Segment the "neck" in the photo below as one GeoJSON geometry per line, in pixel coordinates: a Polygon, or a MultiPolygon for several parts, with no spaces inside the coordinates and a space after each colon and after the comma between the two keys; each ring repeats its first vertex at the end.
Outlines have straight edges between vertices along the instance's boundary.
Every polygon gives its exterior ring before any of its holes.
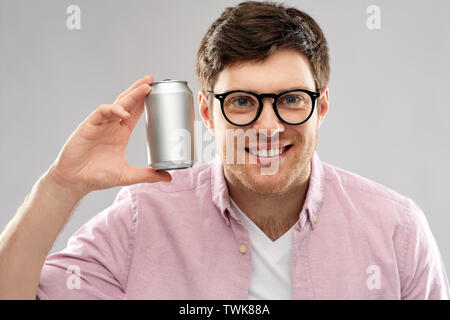
{"type": "Polygon", "coordinates": [[[286,192],[281,194],[271,195],[261,195],[247,188],[232,174],[224,170],[230,196],[239,208],[274,242],[291,228],[298,220],[303,207],[309,185],[310,171],[299,177],[298,181],[295,181],[295,185],[286,192]]]}

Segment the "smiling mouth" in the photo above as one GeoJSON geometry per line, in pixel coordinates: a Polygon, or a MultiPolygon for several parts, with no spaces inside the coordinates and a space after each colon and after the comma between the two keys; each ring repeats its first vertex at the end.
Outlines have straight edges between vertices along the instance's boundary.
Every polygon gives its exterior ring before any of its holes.
{"type": "Polygon", "coordinates": [[[250,150],[249,148],[245,148],[245,151],[251,155],[263,158],[269,158],[285,154],[293,145],[291,144],[292,145],[287,145],[281,148],[268,150],[264,149],[258,150],[254,149],[250,150]]]}

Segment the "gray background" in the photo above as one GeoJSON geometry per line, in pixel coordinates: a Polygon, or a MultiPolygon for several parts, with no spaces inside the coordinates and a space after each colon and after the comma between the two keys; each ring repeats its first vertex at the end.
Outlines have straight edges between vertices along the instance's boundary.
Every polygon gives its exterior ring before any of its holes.
{"type": "MultiPolygon", "coordinates": [[[[55,159],[64,143],[79,123],[101,103],[112,103],[115,97],[140,77],[150,73],[157,79],[175,78],[188,80],[195,97],[196,109],[198,87],[195,75],[195,58],[199,43],[207,29],[225,7],[241,1],[34,1],[0,0],[0,156],[1,230],[14,215],[35,182],[55,159]],[[70,30],[66,27],[67,7],[76,3],[81,9],[81,30],[70,30]]],[[[449,126],[450,108],[448,97],[450,58],[450,0],[421,1],[314,1],[285,1],[309,13],[321,26],[329,42],[331,59],[330,110],[319,132],[318,153],[323,161],[372,179],[411,198],[423,209],[439,246],[448,271],[450,273],[450,204],[449,200],[450,176],[449,126]],[[366,26],[367,6],[377,4],[381,10],[381,30],[369,30],[366,26]]],[[[91,193],[85,197],[67,226],[54,245],[52,252],[62,249],[71,234],[96,214],[111,204],[120,187],[91,193]]],[[[134,166],[145,167],[147,163],[144,116],[131,136],[127,151],[127,160],[134,166]]]]}

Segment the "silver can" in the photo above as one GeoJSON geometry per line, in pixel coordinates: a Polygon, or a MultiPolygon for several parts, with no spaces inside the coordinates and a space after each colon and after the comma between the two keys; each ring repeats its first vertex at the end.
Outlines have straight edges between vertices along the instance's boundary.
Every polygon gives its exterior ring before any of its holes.
{"type": "Polygon", "coordinates": [[[145,98],[145,110],[147,145],[147,150],[149,166],[157,170],[166,170],[181,169],[192,167],[194,163],[194,107],[192,91],[188,87],[187,81],[166,79],[161,81],[150,83],[152,90],[145,98]]]}

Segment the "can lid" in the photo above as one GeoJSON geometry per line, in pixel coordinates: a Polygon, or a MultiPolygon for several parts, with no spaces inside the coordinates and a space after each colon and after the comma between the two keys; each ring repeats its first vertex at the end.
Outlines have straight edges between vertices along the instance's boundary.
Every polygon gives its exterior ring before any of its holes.
{"type": "Polygon", "coordinates": [[[150,86],[157,84],[164,83],[172,83],[176,82],[183,83],[187,84],[187,81],[182,80],[168,79],[164,79],[164,80],[151,83],[150,82],[150,86]]]}

